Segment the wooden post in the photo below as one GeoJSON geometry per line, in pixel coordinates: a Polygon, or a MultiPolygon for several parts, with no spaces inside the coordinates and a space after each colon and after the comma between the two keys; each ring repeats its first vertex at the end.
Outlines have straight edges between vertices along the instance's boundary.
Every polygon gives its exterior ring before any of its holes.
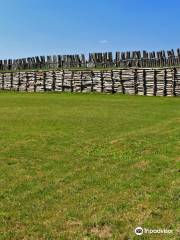
{"type": "Polygon", "coordinates": [[[72,71],[70,84],[71,90],[72,93],[73,91],[73,83],[74,71],[72,71]]]}
{"type": "Polygon", "coordinates": [[[2,90],[4,90],[4,73],[2,73],[2,90]]]}
{"type": "Polygon", "coordinates": [[[20,71],[18,74],[18,86],[17,91],[19,91],[20,87],[20,71]]]}
{"type": "Polygon", "coordinates": [[[145,96],[147,93],[146,80],[146,71],[147,70],[143,69],[143,91],[145,96]]]}
{"type": "Polygon", "coordinates": [[[43,86],[45,92],[46,90],[46,71],[44,71],[43,74],[43,86]]]}
{"type": "Polygon", "coordinates": [[[82,80],[83,74],[81,70],[80,79],[80,85],[81,83],[80,88],[81,93],[83,91],[83,87],[82,80]]]}
{"type": "Polygon", "coordinates": [[[10,76],[11,84],[10,82],[11,86],[10,84],[10,90],[12,90],[13,86],[13,74],[12,72],[10,76]]]}
{"type": "Polygon", "coordinates": [[[120,70],[119,74],[121,86],[122,88],[122,93],[125,94],[125,90],[122,78],[122,70],[120,70]]]}
{"type": "Polygon", "coordinates": [[[177,69],[174,67],[172,71],[172,95],[175,96],[176,96],[176,79],[177,69]]]}
{"type": "Polygon", "coordinates": [[[167,86],[167,71],[168,70],[164,69],[164,83],[163,96],[166,96],[167,94],[167,88],[166,90],[167,86]]]}
{"type": "Polygon", "coordinates": [[[104,82],[103,75],[103,71],[101,71],[101,92],[104,92],[104,82]]]}
{"type": "Polygon", "coordinates": [[[153,91],[153,95],[156,96],[157,88],[157,73],[155,69],[154,71],[154,80],[153,91]]]}
{"type": "Polygon", "coordinates": [[[34,78],[34,92],[36,92],[36,84],[37,80],[36,73],[35,71],[34,78]]]}
{"type": "Polygon", "coordinates": [[[95,72],[91,71],[91,92],[95,91],[94,90],[94,80],[93,82],[94,73],[95,72]]]}
{"type": "Polygon", "coordinates": [[[114,94],[115,93],[114,88],[114,81],[113,74],[113,70],[111,70],[111,74],[112,88],[112,94],[114,94]]]}
{"type": "Polygon", "coordinates": [[[55,91],[56,83],[56,78],[55,71],[53,71],[52,74],[52,81],[53,79],[52,84],[52,91],[55,91]]]}
{"type": "Polygon", "coordinates": [[[61,71],[63,71],[62,76],[62,92],[64,92],[64,69],[61,71]]]}
{"type": "Polygon", "coordinates": [[[26,86],[25,91],[27,92],[29,85],[29,79],[28,72],[26,72],[26,86]]]}
{"type": "Polygon", "coordinates": [[[138,94],[137,81],[137,69],[134,69],[134,94],[137,95],[138,94]]]}

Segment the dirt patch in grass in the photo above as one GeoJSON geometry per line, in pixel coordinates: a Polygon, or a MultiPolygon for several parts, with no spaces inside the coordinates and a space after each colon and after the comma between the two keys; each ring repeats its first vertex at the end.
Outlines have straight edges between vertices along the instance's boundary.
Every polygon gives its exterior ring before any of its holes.
{"type": "Polygon", "coordinates": [[[111,227],[110,229],[110,227],[105,225],[106,226],[99,227],[95,227],[91,228],[90,232],[92,232],[90,233],[100,238],[101,239],[108,239],[112,237],[111,227]]]}

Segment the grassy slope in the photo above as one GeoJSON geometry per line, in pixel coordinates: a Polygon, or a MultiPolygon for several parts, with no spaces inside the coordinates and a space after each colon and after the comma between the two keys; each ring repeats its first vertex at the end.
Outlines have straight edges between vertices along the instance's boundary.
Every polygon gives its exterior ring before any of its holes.
{"type": "MultiPolygon", "coordinates": [[[[178,162],[180,158],[180,98],[149,97],[93,94],[50,94],[4,93],[0,92],[0,219],[0,239],[101,239],[105,235],[110,239],[126,239],[127,236],[138,239],[132,231],[138,225],[148,228],[162,228],[177,229],[178,189],[178,162]]],[[[178,239],[174,233],[170,236],[164,235],[155,235],[150,238],[146,235],[140,239],[178,239]]]]}

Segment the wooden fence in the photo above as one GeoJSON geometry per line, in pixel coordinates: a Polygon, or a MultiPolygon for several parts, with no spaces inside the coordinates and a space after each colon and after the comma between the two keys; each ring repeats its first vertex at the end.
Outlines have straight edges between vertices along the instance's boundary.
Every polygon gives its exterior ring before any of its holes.
{"type": "Polygon", "coordinates": [[[0,60],[0,70],[14,70],[37,69],[57,69],[62,68],[60,69],[77,68],[105,68],[112,67],[110,68],[123,67],[136,67],[140,68],[153,67],[165,67],[180,66],[180,49],[177,49],[176,53],[172,50],[166,52],[164,51],[152,52],[142,51],[144,52],[139,51],[127,52],[116,52],[114,56],[112,52],[98,53],[90,53],[86,58],[84,54],[78,55],[64,55],[44,56],[40,56],[18,59],[0,60]]]}
{"type": "Polygon", "coordinates": [[[77,70],[54,70],[56,71],[46,70],[6,72],[0,73],[0,89],[3,90],[37,92],[55,91],[60,92],[88,92],[115,93],[138,95],[159,96],[180,96],[180,68],[131,68],[127,69],[99,70],[85,70],[81,71],[77,70]]]}

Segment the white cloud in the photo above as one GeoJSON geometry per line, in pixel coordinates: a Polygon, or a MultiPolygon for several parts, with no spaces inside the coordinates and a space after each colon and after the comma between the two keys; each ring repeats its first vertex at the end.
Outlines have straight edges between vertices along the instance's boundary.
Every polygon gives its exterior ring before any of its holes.
{"type": "Polygon", "coordinates": [[[103,39],[105,40],[100,40],[99,43],[104,44],[108,43],[108,40],[103,39]]]}

